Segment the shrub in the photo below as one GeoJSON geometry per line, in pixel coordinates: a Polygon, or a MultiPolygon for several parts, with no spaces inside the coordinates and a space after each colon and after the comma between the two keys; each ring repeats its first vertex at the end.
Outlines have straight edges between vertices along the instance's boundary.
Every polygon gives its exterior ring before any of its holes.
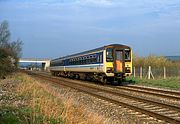
{"type": "Polygon", "coordinates": [[[5,49],[1,49],[0,47],[0,78],[5,78],[5,76],[9,73],[13,72],[15,69],[16,68],[15,61],[11,56],[11,52],[8,51],[10,50],[5,49]]]}
{"type": "Polygon", "coordinates": [[[18,58],[21,56],[22,45],[22,41],[19,40],[19,39],[16,41],[10,42],[10,32],[8,28],[8,23],[7,21],[3,21],[0,25],[0,78],[5,78],[6,75],[12,72],[17,69],[18,58]]]}

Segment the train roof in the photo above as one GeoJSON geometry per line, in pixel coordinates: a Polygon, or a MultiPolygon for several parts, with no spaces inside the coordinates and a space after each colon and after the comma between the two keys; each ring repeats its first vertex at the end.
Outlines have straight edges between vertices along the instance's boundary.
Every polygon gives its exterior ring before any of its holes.
{"type": "Polygon", "coordinates": [[[70,55],[62,57],[60,57],[52,60],[62,59],[67,58],[74,56],[77,56],[83,54],[85,54],[97,51],[104,50],[105,48],[112,47],[117,47],[130,48],[129,46],[120,44],[111,44],[109,45],[108,45],[101,47],[90,50],[89,50],[82,52],[70,55]]]}

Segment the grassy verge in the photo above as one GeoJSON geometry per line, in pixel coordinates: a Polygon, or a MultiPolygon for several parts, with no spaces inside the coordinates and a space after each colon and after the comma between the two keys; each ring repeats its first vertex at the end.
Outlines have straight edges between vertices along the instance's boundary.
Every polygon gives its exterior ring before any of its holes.
{"type": "Polygon", "coordinates": [[[9,79],[1,80],[0,83],[0,120],[1,124],[43,124],[41,123],[48,124],[54,124],[59,123],[57,124],[70,123],[81,123],[85,124],[90,123],[101,123],[103,122],[103,118],[93,113],[85,114],[83,110],[84,110],[83,106],[77,107],[71,102],[71,98],[63,98],[63,94],[59,94],[54,90],[51,88],[49,88],[48,84],[42,83],[41,83],[27,75],[20,73],[18,73],[9,79]]]}
{"type": "Polygon", "coordinates": [[[162,79],[153,79],[149,80],[147,79],[133,78],[133,79],[135,82],[135,84],[143,85],[148,86],[152,86],[156,87],[165,88],[171,89],[180,90],[180,77],[170,77],[172,78],[162,79]]]}

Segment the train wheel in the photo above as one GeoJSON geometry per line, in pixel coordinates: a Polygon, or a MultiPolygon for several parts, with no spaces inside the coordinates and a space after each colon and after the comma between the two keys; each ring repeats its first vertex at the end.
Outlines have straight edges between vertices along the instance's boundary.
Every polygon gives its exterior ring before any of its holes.
{"type": "Polygon", "coordinates": [[[108,83],[108,79],[106,78],[104,78],[104,84],[107,84],[108,83]]]}
{"type": "Polygon", "coordinates": [[[76,76],[78,76],[78,80],[82,79],[81,78],[79,74],[76,76]]]}
{"type": "Polygon", "coordinates": [[[106,77],[102,77],[101,79],[101,83],[104,85],[108,83],[108,81],[106,77]]]}

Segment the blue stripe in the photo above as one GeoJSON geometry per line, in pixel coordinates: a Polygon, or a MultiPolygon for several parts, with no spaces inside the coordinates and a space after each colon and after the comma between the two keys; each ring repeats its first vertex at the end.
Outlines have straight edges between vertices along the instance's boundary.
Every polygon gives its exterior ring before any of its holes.
{"type": "MultiPolygon", "coordinates": [[[[90,54],[82,56],[78,56],[80,57],[95,56],[94,60],[95,58],[95,62],[91,62],[85,63],[87,62],[83,63],[82,62],[78,61],[78,63],[81,63],[83,64],[77,64],[77,63],[75,64],[71,63],[71,65],[69,61],[70,61],[69,57],[68,59],[61,60],[63,59],[56,60],[55,63],[53,59],[50,63],[52,63],[50,65],[51,67],[66,66],[81,65],[97,64],[102,64],[103,62],[103,58],[104,60],[103,56],[103,52],[97,52],[99,53],[90,54]],[[99,57],[101,56],[101,62],[99,58],[99,57]]],[[[84,62],[85,60],[84,60],[80,60],[84,62]]],[[[86,58],[86,60],[86,62],[87,60],[86,58]]]]}
{"type": "Polygon", "coordinates": [[[85,65],[75,65],[65,66],[65,68],[83,68],[96,67],[102,67],[104,65],[102,64],[98,65],[87,65],[89,66],[85,65]]]}

